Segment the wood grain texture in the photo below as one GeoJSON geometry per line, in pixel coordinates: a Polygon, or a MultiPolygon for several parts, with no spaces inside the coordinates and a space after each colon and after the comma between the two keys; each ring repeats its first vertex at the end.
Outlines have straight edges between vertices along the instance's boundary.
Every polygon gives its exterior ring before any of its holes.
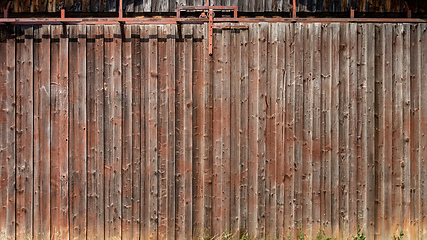
{"type": "Polygon", "coordinates": [[[16,165],[16,102],[16,85],[15,70],[16,66],[15,61],[15,45],[16,41],[15,34],[15,27],[8,28],[3,26],[0,30],[0,51],[5,53],[5,57],[0,60],[0,97],[1,101],[0,108],[0,133],[2,137],[0,139],[0,159],[2,159],[0,166],[0,185],[3,190],[0,195],[0,224],[0,232],[1,236],[5,236],[14,239],[15,235],[16,219],[16,211],[15,207],[16,197],[15,181],[16,165]]]}
{"type": "Polygon", "coordinates": [[[192,157],[193,157],[192,147],[193,141],[185,136],[193,136],[192,111],[193,105],[192,101],[193,73],[192,64],[193,66],[193,26],[189,25],[185,25],[178,31],[177,42],[177,50],[179,54],[176,57],[177,68],[176,89],[176,186],[177,205],[176,208],[176,238],[191,238],[192,234],[192,211],[191,211],[193,200],[193,183],[192,179],[193,169],[192,157]]]}
{"type": "Polygon", "coordinates": [[[133,130],[132,126],[133,120],[133,108],[132,110],[133,103],[132,70],[132,53],[131,26],[124,26],[121,30],[123,35],[122,40],[122,64],[121,68],[122,76],[122,119],[123,123],[122,134],[122,161],[121,166],[122,188],[121,194],[122,196],[122,204],[121,208],[122,212],[121,225],[122,237],[126,239],[132,239],[135,232],[139,233],[139,228],[137,232],[133,230],[132,220],[133,214],[133,165],[133,142],[132,138],[133,130]]]}
{"type": "Polygon", "coordinates": [[[70,239],[80,239],[86,237],[87,215],[86,216],[87,202],[87,134],[86,87],[86,26],[81,25],[79,26],[69,26],[68,30],[70,35],[69,50],[70,51],[69,58],[69,131],[71,136],[79,136],[78,138],[74,137],[69,140],[69,163],[70,178],[69,182],[70,190],[70,225],[74,227],[70,231],[70,239]]]}
{"type": "Polygon", "coordinates": [[[34,173],[33,136],[34,132],[33,117],[34,112],[33,103],[34,99],[33,90],[33,26],[21,26],[16,28],[17,39],[16,48],[16,139],[16,238],[25,238],[32,237],[33,229],[33,222],[32,213],[34,208],[33,195],[34,191],[33,178],[34,173]]]}
{"type": "Polygon", "coordinates": [[[390,239],[402,230],[407,238],[422,238],[426,235],[425,206],[424,116],[426,111],[425,90],[425,24],[270,23],[234,24],[227,23],[214,31],[214,54],[208,54],[208,29],[206,25],[92,25],[19,27],[15,35],[14,27],[0,27],[0,51],[7,53],[0,63],[0,130],[4,137],[0,141],[0,185],[4,190],[0,195],[0,238],[80,238],[167,239],[228,237],[283,238],[301,236],[315,238],[324,230],[327,237],[352,238],[359,227],[369,239],[390,239]]]}
{"type": "Polygon", "coordinates": [[[121,173],[122,151],[122,130],[123,126],[122,103],[122,82],[121,59],[121,49],[122,39],[120,26],[115,25],[104,26],[104,89],[104,124],[105,170],[104,176],[105,182],[104,189],[105,203],[104,201],[105,217],[104,224],[105,238],[121,237],[121,195],[122,188],[121,173]]]}
{"type": "Polygon", "coordinates": [[[142,59],[141,42],[141,31],[140,26],[135,25],[130,28],[131,46],[130,52],[131,56],[131,62],[129,63],[131,66],[131,83],[130,83],[132,99],[131,109],[132,113],[131,131],[132,151],[132,157],[131,161],[132,167],[131,178],[132,176],[131,186],[132,190],[131,201],[131,216],[132,239],[140,239],[141,221],[141,211],[142,207],[141,202],[141,195],[142,191],[141,178],[142,173],[141,171],[142,157],[145,156],[145,139],[142,135],[145,126],[144,122],[145,118],[142,114],[145,113],[145,105],[142,104],[145,91],[145,86],[142,82],[142,68],[141,63],[142,59]]]}
{"type": "Polygon", "coordinates": [[[87,26],[87,44],[86,48],[87,56],[86,70],[87,78],[87,153],[87,163],[87,239],[96,239],[104,237],[104,76],[103,72],[104,66],[104,59],[103,55],[104,47],[104,43],[103,36],[104,30],[103,26],[87,26]]]}
{"type": "Polygon", "coordinates": [[[50,221],[46,221],[50,216],[50,160],[50,72],[50,26],[43,26],[34,30],[34,107],[34,194],[34,239],[44,239],[50,237],[50,221]]]}
{"type": "Polygon", "coordinates": [[[60,26],[51,26],[52,43],[51,46],[51,78],[50,76],[51,92],[51,148],[50,152],[52,161],[51,162],[51,214],[50,218],[51,228],[51,237],[65,239],[69,239],[69,189],[68,184],[69,172],[68,143],[69,139],[68,122],[68,114],[69,110],[68,105],[68,39],[67,28],[60,26]]]}

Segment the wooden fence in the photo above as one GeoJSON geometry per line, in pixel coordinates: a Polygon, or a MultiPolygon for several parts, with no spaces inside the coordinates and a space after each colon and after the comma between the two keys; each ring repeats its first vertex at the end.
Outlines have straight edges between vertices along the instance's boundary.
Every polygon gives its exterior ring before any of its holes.
{"type": "Polygon", "coordinates": [[[245,233],[255,238],[294,237],[303,230],[307,237],[314,237],[322,227],[327,235],[345,239],[355,234],[359,224],[369,239],[390,239],[402,229],[406,239],[427,239],[427,149],[427,24],[355,24],[255,23],[215,30],[213,56],[208,55],[207,25],[104,25],[1,26],[0,34],[0,238],[33,239],[167,239],[186,239],[245,233]]]}

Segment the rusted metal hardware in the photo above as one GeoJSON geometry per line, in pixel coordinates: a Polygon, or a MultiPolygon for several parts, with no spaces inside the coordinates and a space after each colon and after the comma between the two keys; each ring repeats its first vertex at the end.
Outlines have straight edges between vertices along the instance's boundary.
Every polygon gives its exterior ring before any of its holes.
{"type": "Polygon", "coordinates": [[[4,18],[8,18],[8,11],[10,7],[11,3],[11,2],[10,0],[4,10],[4,18]]]}
{"type": "Polygon", "coordinates": [[[229,10],[233,11],[233,17],[236,18],[237,18],[237,13],[238,9],[237,6],[179,6],[177,7],[176,16],[177,18],[181,18],[181,12],[183,11],[187,11],[191,10],[196,11],[209,11],[209,9],[215,10],[216,11],[220,11],[229,10]]]}
{"type": "Polygon", "coordinates": [[[65,17],[65,10],[63,7],[61,10],[61,19],[64,19],[65,17]]]}
{"type": "MultiPolygon", "coordinates": [[[[92,25],[115,24],[125,23],[126,24],[142,24],[140,25],[149,24],[204,24],[209,22],[209,19],[203,18],[63,18],[65,19],[57,18],[0,18],[0,25],[8,24],[15,25],[58,25],[62,24],[75,25],[92,25]]],[[[347,23],[351,22],[360,23],[427,23],[427,19],[415,18],[353,18],[355,19],[347,18],[296,18],[298,19],[290,18],[213,18],[213,23],[257,23],[261,22],[272,23],[347,23]]]]}
{"type": "Polygon", "coordinates": [[[209,55],[212,55],[213,53],[213,9],[209,9],[209,55]]]}
{"type": "Polygon", "coordinates": [[[123,18],[123,0],[120,0],[119,3],[119,18],[123,18]]]}
{"type": "Polygon", "coordinates": [[[354,16],[355,12],[353,8],[350,8],[350,18],[352,18],[352,20],[355,16],[355,14],[354,16]]]}
{"type": "MultiPolygon", "coordinates": [[[[197,10],[208,11],[209,36],[209,55],[212,55],[213,51],[213,34],[214,14],[214,10],[222,11],[225,10],[232,10],[233,12],[233,19],[236,20],[238,16],[237,12],[238,10],[237,6],[210,6],[209,4],[209,0],[207,0],[206,4],[208,5],[206,6],[178,6],[177,9],[177,18],[180,19],[181,15],[181,11],[193,10],[197,10]]],[[[201,14],[201,18],[202,17],[206,16],[203,14],[201,14]]]]}
{"type": "Polygon", "coordinates": [[[293,0],[292,14],[292,18],[296,18],[297,17],[296,10],[296,0],[293,0]]]}

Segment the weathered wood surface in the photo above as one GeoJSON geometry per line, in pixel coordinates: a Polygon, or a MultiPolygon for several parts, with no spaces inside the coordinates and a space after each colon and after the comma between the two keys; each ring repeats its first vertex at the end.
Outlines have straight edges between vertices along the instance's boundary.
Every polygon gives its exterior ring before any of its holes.
{"type": "MultiPolygon", "coordinates": [[[[296,0],[297,10],[299,12],[349,12],[352,7],[356,12],[367,13],[387,13],[391,12],[396,13],[405,13],[405,2],[408,2],[409,6],[413,13],[425,13],[427,6],[425,1],[420,0],[416,1],[396,0],[296,0]]],[[[119,0],[13,0],[11,6],[12,12],[60,12],[61,8],[65,8],[67,12],[118,12],[119,6],[119,0]]],[[[178,6],[202,6],[206,4],[206,0],[123,0],[123,7],[124,11],[129,13],[166,12],[175,12],[178,6]]],[[[292,0],[211,0],[211,5],[218,6],[222,5],[229,6],[238,6],[239,12],[288,12],[292,11],[292,0]]],[[[9,0],[0,0],[0,10],[3,11],[9,0]]]]}
{"type": "Polygon", "coordinates": [[[246,234],[252,237],[272,239],[290,236],[294,239],[303,231],[307,238],[314,238],[322,228],[327,235],[348,239],[355,234],[359,225],[369,239],[390,239],[401,230],[409,239],[424,239],[427,234],[426,213],[426,165],[425,161],[427,108],[426,92],[427,24],[320,24],[256,23],[214,31],[214,51],[211,57],[208,53],[207,27],[203,25],[168,25],[48,26],[4,27],[0,29],[0,51],[6,56],[0,60],[0,198],[0,238],[66,239],[71,238],[106,239],[112,238],[135,239],[180,239],[227,236],[234,238],[246,234]]]}

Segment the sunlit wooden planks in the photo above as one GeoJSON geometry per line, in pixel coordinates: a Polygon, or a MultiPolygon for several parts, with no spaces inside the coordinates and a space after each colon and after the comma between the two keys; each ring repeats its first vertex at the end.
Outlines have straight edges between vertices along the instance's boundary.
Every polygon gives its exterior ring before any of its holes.
{"type": "Polygon", "coordinates": [[[121,195],[122,183],[121,179],[122,147],[122,129],[123,125],[122,118],[123,118],[121,106],[122,106],[122,82],[121,59],[121,52],[122,37],[119,25],[111,25],[104,27],[104,110],[104,139],[105,155],[104,177],[105,181],[104,190],[105,201],[104,203],[105,215],[104,226],[105,238],[121,237],[121,195]]]}
{"type": "Polygon", "coordinates": [[[34,192],[33,179],[34,172],[33,163],[34,158],[33,151],[33,136],[34,132],[33,117],[34,112],[33,105],[34,98],[33,91],[33,26],[21,26],[16,28],[16,100],[16,157],[16,238],[31,238],[33,230],[33,220],[32,216],[33,208],[33,190],[34,192]]]}
{"type": "Polygon", "coordinates": [[[51,120],[51,148],[50,152],[51,156],[51,178],[50,182],[51,186],[51,235],[63,239],[69,239],[69,195],[68,180],[69,176],[68,147],[69,136],[68,125],[69,110],[68,105],[68,98],[69,94],[68,89],[68,36],[66,27],[62,26],[51,26],[51,74],[50,79],[51,89],[51,120]]]}
{"type": "Polygon", "coordinates": [[[34,238],[39,239],[50,238],[50,221],[46,221],[50,216],[50,127],[50,49],[50,26],[43,26],[34,30],[34,119],[34,185],[35,189],[34,194],[34,238]]]}
{"type": "MultiPolygon", "coordinates": [[[[30,39],[34,61],[28,68],[34,85],[28,94],[33,94],[33,130],[31,136],[34,155],[32,181],[32,238],[43,238],[38,229],[52,229],[43,231],[52,238],[104,238],[104,233],[115,238],[179,238],[251,235],[278,238],[303,234],[314,238],[323,227],[327,236],[352,237],[359,226],[366,235],[373,239],[386,239],[398,234],[401,228],[407,237],[416,238],[425,235],[423,216],[426,212],[422,204],[425,195],[423,151],[425,147],[423,121],[425,109],[423,97],[424,25],[400,24],[256,24],[224,25],[229,28],[215,31],[215,53],[209,57],[207,50],[206,26],[185,25],[176,29],[174,25],[118,26],[33,26],[28,34],[19,36],[16,44],[12,29],[3,28],[0,50],[13,53],[0,61],[0,75],[5,76],[1,91],[12,89],[12,95],[0,95],[7,102],[2,102],[0,127],[15,123],[15,118],[22,117],[18,112],[8,112],[18,97],[10,86],[9,77],[27,75],[16,70],[15,51],[23,51],[30,39]],[[43,214],[51,215],[48,223],[39,217],[43,214]],[[397,220],[390,217],[394,213],[403,216],[397,220]],[[45,130],[48,138],[41,138],[45,130]]],[[[1,197],[6,214],[0,225],[2,233],[21,238],[14,233],[13,218],[17,217],[13,201],[3,202],[15,192],[3,191],[1,197]]],[[[13,164],[6,161],[1,163],[1,187],[13,186],[16,177],[13,164]]],[[[0,152],[6,160],[17,148],[23,153],[23,145],[11,148],[18,137],[5,137],[0,152]]],[[[20,134],[13,126],[6,129],[20,134]]],[[[28,89],[22,83],[20,92],[28,89]]]]}
{"type": "Polygon", "coordinates": [[[87,44],[86,48],[87,60],[86,66],[87,86],[87,139],[87,195],[87,239],[96,239],[104,237],[104,76],[103,72],[104,66],[104,43],[103,36],[104,30],[102,26],[87,26],[86,32],[87,36],[87,44]]]}
{"type": "Polygon", "coordinates": [[[87,133],[86,90],[86,26],[81,25],[79,26],[70,26],[68,30],[70,35],[69,48],[69,129],[70,135],[75,137],[69,138],[69,167],[70,175],[69,179],[70,195],[70,225],[73,226],[70,230],[70,239],[80,239],[86,237],[87,215],[86,213],[87,207],[87,133]]]}
{"type": "Polygon", "coordinates": [[[2,136],[0,139],[0,185],[2,192],[0,195],[0,217],[0,236],[10,237],[13,240],[15,236],[16,218],[16,211],[15,207],[16,197],[15,181],[16,163],[16,106],[16,102],[15,53],[16,50],[15,45],[16,40],[15,35],[15,27],[2,27],[0,30],[0,49],[5,55],[0,61],[0,135],[2,136]]]}

